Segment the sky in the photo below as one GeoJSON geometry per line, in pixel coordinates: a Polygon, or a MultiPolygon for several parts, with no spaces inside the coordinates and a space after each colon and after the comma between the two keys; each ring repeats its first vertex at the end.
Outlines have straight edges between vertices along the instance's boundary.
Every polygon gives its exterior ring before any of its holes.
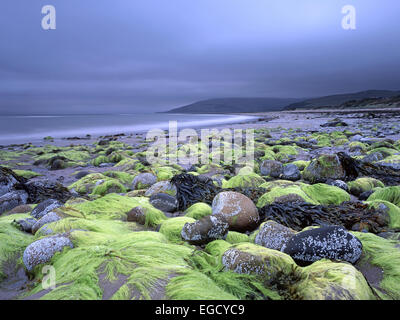
{"type": "Polygon", "coordinates": [[[400,90],[400,1],[394,0],[138,0],[0,0],[0,114],[115,113],[125,113],[163,111],[205,99],[229,97],[311,97],[376,89],[400,90]],[[56,10],[56,30],[42,29],[43,5],[53,5],[56,10]],[[344,5],[353,5],[356,10],[356,30],[345,30],[342,26],[344,5]]]}

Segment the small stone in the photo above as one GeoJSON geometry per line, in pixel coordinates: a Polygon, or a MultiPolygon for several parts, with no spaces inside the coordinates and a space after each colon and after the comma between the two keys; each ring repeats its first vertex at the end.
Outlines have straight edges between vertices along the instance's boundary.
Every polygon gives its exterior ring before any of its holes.
{"type": "Polygon", "coordinates": [[[144,225],[145,223],[146,209],[140,206],[134,208],[127,213],[127,221],[132,222],[136,222],[141,224],[144,225]]]}

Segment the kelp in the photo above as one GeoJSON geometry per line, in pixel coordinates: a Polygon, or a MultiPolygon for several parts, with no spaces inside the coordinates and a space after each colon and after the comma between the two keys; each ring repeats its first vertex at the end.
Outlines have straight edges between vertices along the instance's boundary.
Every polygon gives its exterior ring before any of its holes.
{"type": "Polygon", "coordinates": [[[309,226],[315,226],[336,225],[341,226],[349,230],[360,231],[365,229],[370,232],[377,233],[382,232],[388,229],[389,221],[389,215],[383,210],[376,208],[370,208],[369,205],[361,202],[345,202],[339,205],[328,205],[330,206],[314,205],[303,202],[295,202],[282,204],[276,203],[271,205],[267,205],[259,209],[260,216],[264,221],[273,220],[285,226],[293,229],[299,231],[309,226]]]}

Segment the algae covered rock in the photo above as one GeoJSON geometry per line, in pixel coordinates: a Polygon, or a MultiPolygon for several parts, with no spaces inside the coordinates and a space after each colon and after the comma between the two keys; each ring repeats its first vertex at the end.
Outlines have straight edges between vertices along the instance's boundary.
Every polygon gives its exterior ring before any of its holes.
{"type": "Polygon", "coordinates": [[[135,177],[132,184],[132,188],[133,190],[142,189],[146,189],[150,187],[156,183],[157,181],[157,177],[150,173],[141,173],[135,177]]]}
{"type": "Polygon", "coordinates": [[[182,239],[192,244],[198,245],[205,244],[215,240],[222,240],[226,239],[228,233],[229,225],[224,219],[219,216],[211,215],[213,216],[207,216],[203,218],[192,223],[186,223],[183,227],[181,233],[182,239]]]}
{"type": "Polygon", "coordinates": [[[177,190],[175,186],[173,185],[168,181],[161,181],[154,184],[149,188],[147,190],[145,193],[146,198],[147,197],[150,197],[155,194],[160,193],[164,193],[168,194],[172,196],[176,196],[177,190]]]}
{"type": "Polygon", "coordinates": [[[363,193],[374,189],[375,188],[380,187],[384,187],[384,184],[380,181],[376,179],[368,177],[361,177],[363,178],[359,178],[354,181],[348,182],[348,185],[350,193],[356,196],[360,196],[363,193]]]}
{"type": "Polygon", "coordinates": [[[220,215],[224,217],[229,224],[230,230],[237,231],[241,231],[254,230],[259,222],[260,219],[257,208],[252,201],[252,200],[242,194],[237,192],[227,191],[218,194],[214,199],[212,203],[212,215],[220,215]]]}
{"type": "Polygon", "coordinates": [[[250,173],[248,174],[238,174],[237,176],[233,177],[227,181],[222,184],[223,188],[255,188],[266,182],[262,177],[255,173],[250,173]]]}
{"type": "Polygon", "coordinates": [[[25,250],[23,254],[23,261],[28,271],[32,271],[34,267],[40,264],[45,263],[50,261],[56,252],[60,252],[66,247],[73,248],[73,245],[69,238],[60,235],[58,236],[53,236],[44,238],[36,241],[30,244],[25,250]]]}
{"type": "Polygon", "coordinates": [[[241,244],[234,245],[226,251],[222,256],[222,263],[226,270],[231,270],[236,273],[243,274],[252,274],[265,276],[266,283],[276,281],[283,276],[290,277],[296,268],[296,265],[292,258],[288,255],[279,251],[270,249],[250,243],[239,243],[241,244]]]}
{"type": "Polygon", "coordinates": [[[49,213],[40,218],[38,221],[36,221],[32,228],[31,232],[34,234],[43,226],[46,224],[60,220],[62,218],[55,212],[49,212],[49,213]]]}
{"type": "Polygon", "coordinates": [[[337,180],[341,180],[345,179],[346,175],[345,169],[344,169],[338,156],[336,155],[322,155],[316,159],[312,160],[310,164],[304,169],[303,174],[303,178],[308,181],[312,183],[325,182],[329,179],[337,180]]]}
{"type": "Polygon", "coordinates": [[[327,226],[301,232],[295,235],[286,243],[284,245],[281,250],[289,255],[300,265],[306,265],[322,259],[329,259],[341,261],[346,261],[354,264],[360,257],[362,253],[362,243],[354,236],[341,227],[333,226],[327,226]]]}
{"type": "Polygon", "coordinates": [[[376,300],[376,297],[372,291],[363,275],[352,265],[345,263],[338,263],[327,260],[320,260],[303,269],[303,274],[304,280],[300,281],[294,285],[292,290],[296,290],[296,298],[304,300],[376,300]]]}
{"type": "Polygon", "coordinates": [[[285,244],[297,233],[291,229],[273,221],[267,221],[261,225],[257,234],[254,240],[255,244],[263,246],[267,248],[276,250],[280,251],[284,244],[285,244]]]}
{"type": "Polygon", "coordinates": [[[350,201],[350,196],[347,192],[340,188],[335,186],[331,186],[323,183],[319,183],[311,185],[304,185],[300,188],[316,203],[324,205],[329,205],[331,204],[338,205],[346,201],[350,201]]]}
{"type": "Polygon", "coordinates": [[[185,212],[186,213],[185,216],[188,217],[196,219],[200,219],[204,217],[212,214],[212,210],[211,206],[205,203],[199,202],[200,203],[196,203],[189,207],[185,212]]]}
{"type": "Polygon", "coordinates": [[[384,200],[389,202],[399,207],[400,207],[400,186],[391,186],[393,187],[388,187],[377,189],[373,194],[372,193],[368,199],[368,201],[380,200],[384,200]]]}

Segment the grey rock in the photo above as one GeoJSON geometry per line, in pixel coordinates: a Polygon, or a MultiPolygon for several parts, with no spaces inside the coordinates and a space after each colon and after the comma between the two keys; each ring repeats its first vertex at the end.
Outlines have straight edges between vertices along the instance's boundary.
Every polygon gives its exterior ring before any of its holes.
{"type": "Polygon", "coordinates": [[[349,187],[348,187],[347,183],[341,180],[328,180],[326,183],[329,185],[338,187],[346,191],[347,192],[349,191],[349,187]]]}
{"type": "Polygon", "coordinates": [[[281,162],[273,160],[264,160],[261,165],[260,168],[260,172],[262,176],[270,176],[276,178],[278,178],[283,172],[283,166],[281,162]]]}
{"type": "Polygon", "coordinates": [[[153,185],[157,182],[157,177],[150,173],[142,173],[140,174],[134,178],[132,185],[132,189],[135,190],[136,190],[140,183],[141,187],[148,188],[153,185]]]}
{"type": "Polygon", "coordinates": [[[26,204],[27,203],[28,195],[25,191],[21,190],[17,190],[19,191],[12,191],[0,196],[0,214],[1,214],[14,208],[20,205],[26,204]]]}
{"type": "Polygon", "coordinates": [[[301,179],[301,173],[297,166],[293,164],[289,164],[285,166],[284,165],[282,176],[281,174],[281,179],[293,181],[296,181],[301,179]]]}
{"type": "Polygon", "coordinates": [[[62,206],[62,204],[58,201],[53,199],[49,199],[40,203],[32,210],[31,214],[34,218],[39,220],[41,218],[50,212],[57,208],[62,206]]]}
{"type": "Polygon", "coordinates": [[[74,248],[73,245],[69,238],[61,235],[57,235],[41,239],[34,242],[29,245],[25,250],[23,254],[23,260],[24,264],[28,271],[32,271],[37,265],[44,263],[49,262],[56,252],[60,252],[66,247],[74,248]]]}
{"type": "Polygon", "coordinates": [[[0,174],[0,196],[2,196],[12,191],[13,191],[14,186],[18,184],[18,183],[17,179],[10,174],[8,174],[5,172],[1,171],[0,174]]]}
{"type": "Polygon", "coordinates": [[[281,251],[291,256],[296,262],[298,264],[302,266],[325,258],[340,261],[345,261],[353,264],[357,262],[361,256],[362,252],[362,243],[354,236],[343,228],[336,226],[327,226],[301,232],[292,237],[282,248],[281,251]]]}
{"type": "Polygon", "coordinates": [[[260,228],[259,232],[255,238],[255,243],[264,247],[280,251],[284,244],[297,233],[291,229],[273,221],[268,221],[263,224],[260,228]]]}
{"type": "Polygon", "coordinates": [[[16,227],[22,231],[29,233],[31,233],[33,225],[37,222],[37,220],[33,218],[25,218],[27,219],[14,220],[13,223],[16,227]]]}
{"type": "Polygon", "coordinates": [[[163,193],[157,193],[159,194],[155,194],[150,197],[150,203],[156,208],[162,211],[167,212],[172,212],[176,211],[178,206],[178,202],[176,198],[170,195],[163,193]]]}
{"type": "Polygon", "coordinates": [[[177,191],[176,186],[172,184],[168,181],[161,181],[154,184],[148,189],[146,190],[145,195],[146,197],[150,197],[155,194],[162,193],[166,193],[172,195],[176,195],[177,191]]]}
{"type": "Polygon", "coordinates": [[[33,225],[32,229],[32,233],[35,234],[40,228],[46,224],[60,220],[61,218],[57,213],[53,212],[49,212],[49,213],[45,215],[41,218],[33,225]]]}
{"type": "Polygon", "coordinates": [[[384,156],[379,152],[376,152],[369,154],[362,158],[361,161],[362,162],[370,163],[382,160],[384,159],[384,156]]]}
{"type": "Polygon", "coordinates": [[[222,239],[226,239],[229,229],[229,224],[220,216],[215,215],[213,216],[207,216],[195,222],[191,223],[186,223],[182,229],[181,234],[182,239],[189,242],[190,244],[199,245],[208,243],[212,241],[222,239]]]}
{"type": "Polygon", "coordinates": [[[361,139],[364,137],[358,134],[357,134],[353,136],[348,140],[352,142],[357,142],[361,140],[361,139]]]}

